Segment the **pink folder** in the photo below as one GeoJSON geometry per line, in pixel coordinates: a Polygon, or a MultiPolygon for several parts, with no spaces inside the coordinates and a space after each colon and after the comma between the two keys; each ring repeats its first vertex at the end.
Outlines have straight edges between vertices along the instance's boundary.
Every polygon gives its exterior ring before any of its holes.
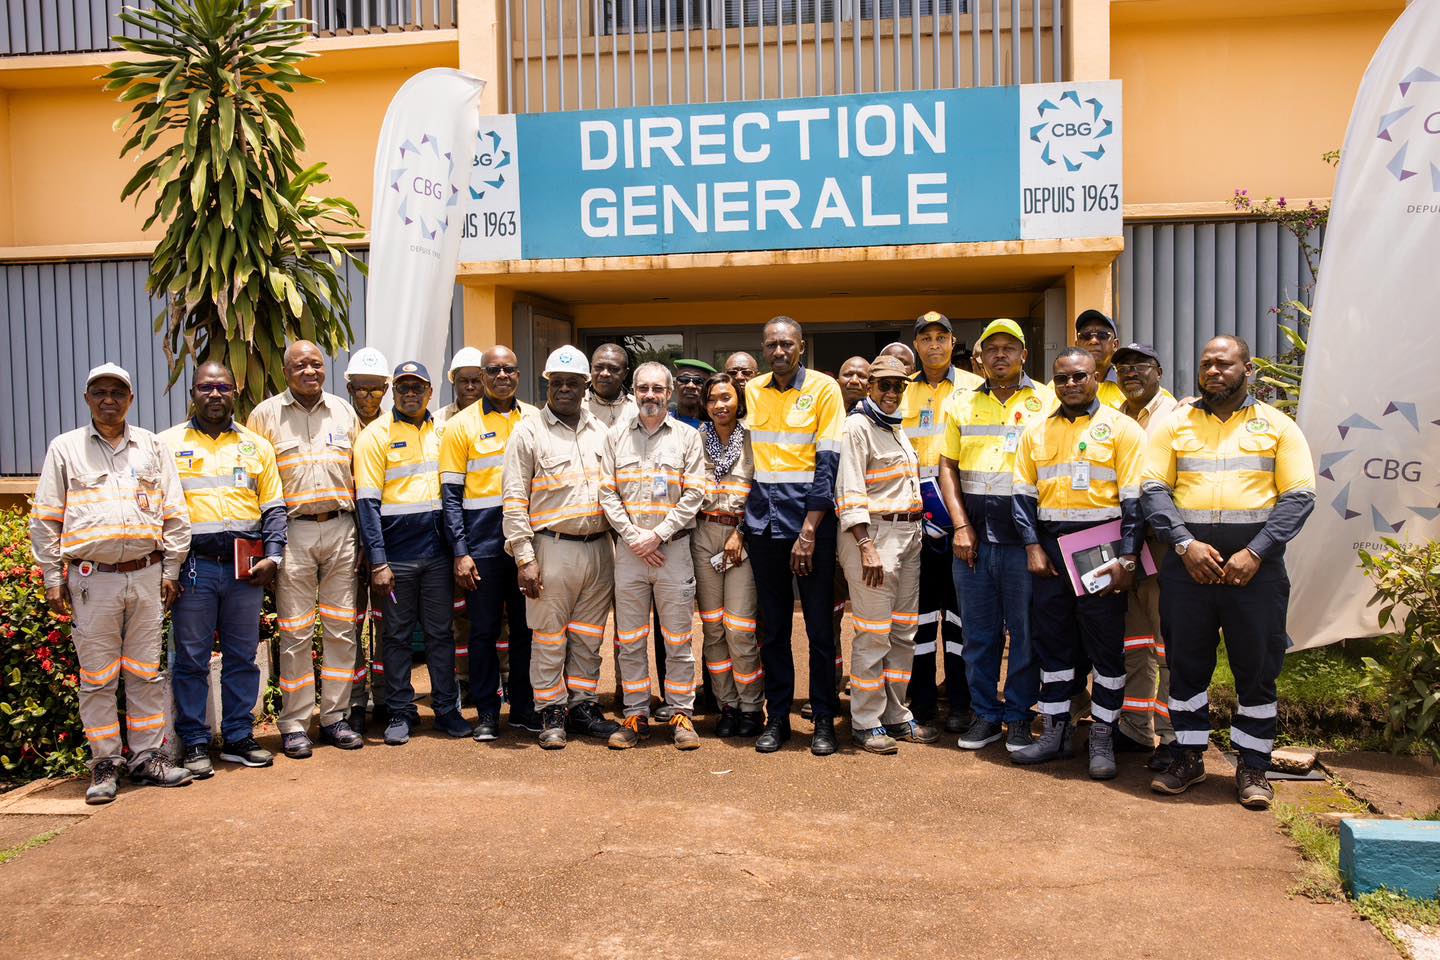
{"type": "MultiPolygon", "coordinates": [[[[1078,597],[1087,593],[1081,581],[1082,572],[1076,568],[1075,555],[1084,550],[1112,543],[1118,543],[1121,539],[1121,520],[1117,519],[1081,531],[1060,536],[1058,542],[1073,589],[1078,597]]],[[[1139,560],[1140,570],[1147,575],[1155,575],[1156,567],[1148,545],[1143,542],[1139,560]]]]}

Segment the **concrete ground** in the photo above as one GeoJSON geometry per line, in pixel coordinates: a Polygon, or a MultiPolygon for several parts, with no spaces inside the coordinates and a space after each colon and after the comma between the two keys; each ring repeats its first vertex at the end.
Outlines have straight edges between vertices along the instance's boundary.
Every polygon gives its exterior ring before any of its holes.
{"type": "Polygon", "coordinates": [[[222,764],[215,779],[173,791],[125,789],[120,799],[0,868],[0,956],[36,960],[49,957],[686,957],[1034,957],[1075,955],[1180,958],[1394,958],[1395,950],[1344,904],[1317,904],[1288,895],[1300,862],[1270,815],[1240,809],[1224,761],[1211,751],[1211,779],[1180,799],[1153,796],[1138,758],[1127,755],[1119,779],[1091,783],[1079,759],[1039,770],[1014,767],[999,744],[975,754],[958,751],[951,735],[935,746],[903,745],[898,757],[856,753],[842,724],[842,754],[815,759],[807,751],[809,725],[796,719],[797,735],[779,755],[759,756],[749,744],[706,737],[702,750],[681,754],[668,744],[668,730],[625,754],[582,740],[559,752],[543,752],[528,733],[484,745],[423,733],[402,749],[372,742],[358,754],[318,748],[314,758],[251,771],[222,764]]]}

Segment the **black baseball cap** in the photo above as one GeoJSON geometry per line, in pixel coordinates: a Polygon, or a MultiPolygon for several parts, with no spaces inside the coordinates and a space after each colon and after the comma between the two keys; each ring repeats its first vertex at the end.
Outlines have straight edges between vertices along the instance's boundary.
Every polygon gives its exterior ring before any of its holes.
{"type": "Polygon", "coordinates": [[[1109,326],[1112,332],[1118,333],[1118,329],[1112,319],[1106,314],[1099,310],[1091,308],[1084,311],[1077,317],[1075,324],[1075,328],[1077,332],[1085,325],[1093,321],[1097,321],[1109,326]]]}
{"type": "Polygon", "coordinates": [[[949,318],[938,311],[929,311],[916,319],[912,336],[917,336],[926,328],[933,325],[941,326],[947,333],[953,334],[953,327],[949,318]]]}
{"type": "Polygon", "coordinates": [[[1112,358],[1112,363],[1120,363],[1126,359],[1125,355],[1133,355],[1146,358],[1163,365],[1160,355],[1152,345],[1133,342],[1116,350],[1112,358]]]}

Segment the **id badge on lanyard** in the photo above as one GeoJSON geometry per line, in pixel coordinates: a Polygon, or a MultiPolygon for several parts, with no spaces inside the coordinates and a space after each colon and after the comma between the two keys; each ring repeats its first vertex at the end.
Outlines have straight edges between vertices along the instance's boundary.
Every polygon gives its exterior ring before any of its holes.
{"type": "Polygon", "coordinates": [[[1079,447],[1078,459],[1072,463],[1071,478],[1071,490],[1085,491],[1090,489],[1091,465],[1090,461],[1083,458],[1086,445],[1082,442],[1079,447]]]}
{"type": "Polygon", "coordinates": [[[1022,430],[1019,426],[1014,426],[1006,429],[1004,437],[1004,451],[1007,455],[1017,453],[1019,442],[1022,430]]]}
{"type": "Polygon", "coordinates": [[[663,474],[658,473],[653,477],[652,486],[652,500],[661,501],[668,499],[668,480],[663,474]]]}

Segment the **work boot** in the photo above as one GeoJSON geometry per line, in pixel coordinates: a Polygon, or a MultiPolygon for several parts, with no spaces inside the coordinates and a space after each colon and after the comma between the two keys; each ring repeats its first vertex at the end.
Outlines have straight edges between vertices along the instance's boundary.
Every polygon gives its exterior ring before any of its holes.
{"type": "Polygon", "coordinates": [[[465,738],[471,736],[472,728],[463,718],[458,708],[436,715],[434,723],[436,729],[455,739],[465,738]]]}
{"type": "Polygon", "coordinates": [[[363,737],[367,734],[368,730],[367,714],[364,705],[351,707],[348,717],[348,724],[352,731],[363,737]]]}
{"type": "Polygon", "coordinates": [[[675,715],[675,708],[668,704],[662,702],[651,711],[651,715],[657,723],[668,724],[675,715]]]}
{"type": "Polygon", "coordinates": [[[1116,753],[1150,753],[1153,747],[1148,743],[1139,741],[1129,735],[1117,726],[1114,732],[1114,749],[1116,753]]]}
{"type": "Polygon", "coordinates": [[[674,746],[679,750],[685,751],[697,749],[701,746],[700,739],[694,728],[692,718],[686,714],[677,712],[670,722],[674,746]]]}
{"type": "Polygon", "coordinates": [[[961,711],[952,711],[946,718],[944,722],[944,729],[946,733],[956,734],[964,732],[973,724],[975,717],[972,711],[968,710],[961,711]]]}
{"type": "Polygon", "coordinates": [[[414,724],[409,716],[403,713],[396,713],[390,717],[384,732],[384,741],[387,745],[396,746],[402,746],[408,743],[414,724]]]}
{"type": "Polygon", "coordinates": [[[624,717],[618,729],[608,738],[607,746],[612,749],[628,749],[637,745],[641,740],[649,738],[649,725],[648,718],[642,715],[637,714],[624,717]]]}
{"type": "Polygon", "coordinates": [[[552,705],[544,709],[541,713],[542,730],[539,735],[539,744],[542,749],[552,750],[565,748],[567,741],[566,731],[567,711],[565,705],[552,705]]]}
{"type": "Polygon", "coordinates": [[[815,719],[810,750],[814,756],[827,756],[835,753],[838,748],[833,717],[823,717],[815,719]]]}
{"type": "Polygon", "coordinates": [[[800,712],[800,717],[803,719],[808,721],[813,720],[813,706],[811,702],[807,701],[802,706],[800,712]]]}
{"type": "Polygon", "coordinates": [[[208,779],[214,775],[214,769],[209,753],[209,746],[205,744],[196,744],[185,747],[183,758],[183,766],[198,780],[208,779]]]}
{"type": "Polygon", "coordinates": [[[784,716],[779,717],[772,717],[766,725],[756,741],[755,746],[756,751],[762,753],[770,753],[777,752],[790,737],[791,731],[788,721],[784,716]]]}
{"type": "Polygon", "coordinates": [[[177,787],[189,785],[195,778],[191,772],[184,768],[177,766],[158,752],[152,752],[144,761],[130,769],[130,778],[133,783],[144,786],[177,787]]]}
{"type": "Polygon", "coordinates": [[[1236,774],[1237,797],[1240,804],[1248,809],[1265,810],[1271,807],[1274,797],[1274,791],[1263,770],[1241,764],[1237,767],[1236,774]]]}
{"type": "Polygon", "coordinates": [[[935,727],[912,720],[906,722],[884,726],[886,733],[897,740],[925,744],[937,742],[941,733],[935,727]]]}
{"type": "Polygon", "coordinates": [[[898,753],[899,748],[896,740],[883,726],[869,729],[856,729],[851,733],[855,741],[866,752],[883,755],[890,755],[898,753]]]}
{"type": "Polygon", "coordinates": [[[1203,762],[1203,751],[1199,749],[1181,747],[1175,744],[1172,748],[1172,761],[1166,769],[1151,779],[1151,791],[1165,794],[1176,795],[1183,793],[1190,787],[1204,780],[1206,775],[1203,762]]]}
{"type": "Polygon", "coordinates": [[[765,728],[764,716],[761,711],[750,711],[740,710],[738,724],[735,736],[741,738],[749,738],[758,737],[765,728]]]}
{"type": "Polygon", "coordinates": [[[1073,756],[1072,746],[1073,726],[1068,718],[1061,719],[1045,714],[1042,736],[1037,741],[1010,754],[1011,762],[1020,765],[1035,765],[1073,756]]]}
{"type": "Polygon", "coordinates": [[[570,731],[606,740],[619,729],[619,724],[606,718],[594,701],[583,701],[568,709],[567,727],[570,731]]]}
{"type": "Polygon", "coordinates": [[[309,758],[313,755],[312,743],[307,734],[302,731],[298,731],[284,734],[282,738],[282,750],[288,758],[299,760],[309,758]]]}
{"type": "Polygon", "coordinates": [[[1004,732],[1000,724],[977,716],[974,721],[958,740],[958,745],[961,749],[972,750],[977,750],[1002,738],[1004,732]]]}
{"type": "Polygon", "coordinates": [[[499,716],[493,712],[483,711],[478,714],[476,723],[472,731],[472,739],[478,742],[487,742],[497,740],[499,735],[499,716]]]}
{"type": "Polygon", "coordinates": [[[539,733],[543,728],[540,714],[531,707],[512,704],[510,710],[508,721],[509,726],[535,733],[539,733]]]}
{"type": "Polygon", "coordinates": [[[98,805],[110,803],[117,797],[119,774],[123,768],[123,761],[116,759],[105,759],[97,762],[92,771],[92,784],[86,789],[85,802],[90,805],[98,805]]]}
{"type": "Polygon", "coordinates": [[[364,739],[359,733],[352,729],[347,721],[342,719],[330,724],[319,726],[319,741],[324,744],[330,745],[343,750],[356,750],[364,748],[364,739]]]}
{"type": "Polygon", "coordinates": [[[738,709],[732,706],[721,706],[720,715],[715,728],[715,735],[720,738],[726,738],[733,737],[737,734],[740,720],[740,715],[738,709]]]}
{"type": "Polygon", "coordinates": [[[220,759],[224,761],[241,764],[248,767],[270,767],[273,763],[273,754],[260,746],[252,735],[237,741],[229,741],[222,744],[220,759]]]}
{"type": "Polygon", "coordinates": [[[1157,772],[1164,771],[1169,765],[1172,759],[1172,744],[1163,742],[1154,748],[1146,764],[1149,770],[1157,772]]]}
{"type": "Polygon", "coordinates": [[[1089,775],[1091,779],[1100,780],[1114,779],[1118,772],[1115,754],[1114,742],[1115,728],[1111,724],[1104,722],[1094,722],[1091,727],[1088,741],[1089,763],[1089,775]]]}

